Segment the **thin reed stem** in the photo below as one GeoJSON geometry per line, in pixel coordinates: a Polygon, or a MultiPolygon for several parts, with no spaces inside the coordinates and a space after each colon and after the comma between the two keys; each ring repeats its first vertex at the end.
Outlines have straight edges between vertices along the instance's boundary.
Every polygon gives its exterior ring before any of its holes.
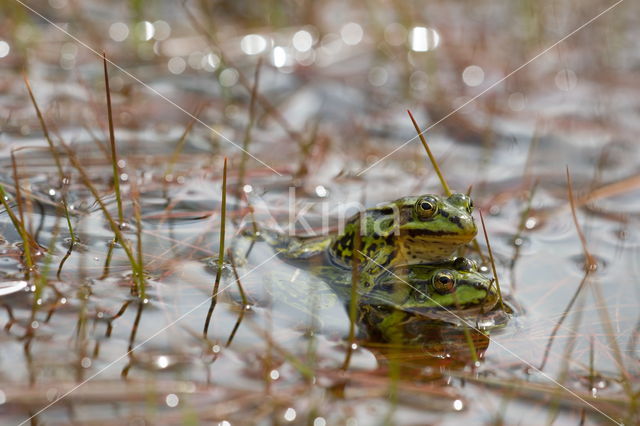
{"type": "Polygon", "coordinates": [[[113,173],[113,182],[117,205],[118,217],[118,222],[121,226],[124,222],[124,217],[120,187],[120,174],[119,172],[115,136],[110,89],[107,62],[106,53],[103,51],[103,62],[105,86],[106,93],[108,117],[109,131],[111,154],[111,158],[113,173]]]}
{"type": "Polygon", "coordinates": [[[497,288],[499,300],[500,305],[502,310],[506,312],[507,310],[503,302],[500,284],[499,285],[499,280],[491,247],[483,216],[482,211],[479,211],[485,239],[492,269],[492,273],[493,273],[497,288]]]}
{"type": "Polygon", "coordinates": [[[358,231],[354,233],[354,247],[351,268],[351,279],[349,307],[349,332],[347,340],[348,345],[344,361],[341,368],[346,371],[349,366],[355,341],[355,326],[358,304],[358,287],[360,283],[361,243],[361,232],[360,219],[358,219],[357,228],[358,231]]]}
{"type": "Polygon", "coordinates": [[[212,315],[217,302],[217,298],[224,262],[224,247],[225,237],[226,215],[226,203],[227,181],[227,160],[226,156],[224,160],[223,173],[222,190],[221,213],[220,235],[219,242],[219,248],[216,275],[212,295],[211,305],[210,305],[205,322],[203,333],[204,338],[206,339],[212,315]]]}
{"type": "Polygon", "coordinates": [[[64,174],[59,155],[52,141],[42,114],[33,94],[28,77],[24,73],[23,77],[31,100],[34,107],[43,132],[46,140],[48,144],[58,170],[61,184],[64,177],[64,174]]]}
{"type": "Polygon", "coordinates": [[[407,110],[411,120],[418,134],[419,138],[422,143],[433,166],[437,174],[446,195],[450,196],[452,193],[440,169],[438,164],[427,143],[422,131],[414,118],[410,110],[407,110]]]}

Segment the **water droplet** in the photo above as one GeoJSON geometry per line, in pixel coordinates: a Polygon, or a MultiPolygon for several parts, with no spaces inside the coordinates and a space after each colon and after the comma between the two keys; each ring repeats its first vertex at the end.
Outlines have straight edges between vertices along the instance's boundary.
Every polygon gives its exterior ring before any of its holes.
{"type": "Polygon", "coordinates": [[[279,68],[283,67],[287,64],[288,60],[288,56],[286,51],[284,47],[280,46],[277,46],[273,49],[272,54],[272,63],[275,67],[279,68]]]}
{"type": "Polygon", "coordinates": [[[462,410],[464,405],[462,400],[456,399],[453,404],[453,406],[454,410],[459,411],[461,411],[462,410]]]}
{"type": "Polygon", "coordinates": [[[484,70],[480,67],[476,65],[470,65],[463,70],[462,76],[463,82],[470,87],[475,87],[481,85],[484,81],[485,75],[484,70]]]}
{"type": "Polygon", "coordinates": [[[179,399],[177,395],[173,394],[168,394],[165,399],[166,404],[167,406],[172,408],[177,406],[179,402],[179,399]]]}
{"type": "Polygon", "coordinates": [[[150,22],[146,21],[142,21],[137,23],[135,27],[135,33],[137,37],[141,40],[148,41],[152,39],[154,35],[155,29],[154,25],[150,22]]]}
{"type": "Polygon", "coordinates": [[[256,34],[250,34],[243,37],[240,43],[241,50],[248,55],[255,55],[263,52],[267,47],[267,40],[263,36],[256,34]]]}
{"type": "Polygon", "coordinates": [[[411,30],[410,41],[411,49],[416,52],[426,52],[435,49],[439,44],[440,40],[440,36],[438,32],[432,29],[420,26],[416,26],[411,30]]]}
{"type": "Polygon", "coordinates": [[[239,75],[238,71],[233,68],[227,68],[221,71],[218,78],[221,86],[226,87],[231,87],[235,85],[238,81],[239,75]]]}
{"type": "Polygon", "coordinates": [[[186,62],[183,58],[179,57],[172,57],[168,62],[168,68],[171,73],[176,75],[180,74],[184,72],[186,68],[186,62]]]}
{"type": "Polygon", "coordinates": [[[363,35],[363,30],[361,26],[357,23],[353,22],[349,22],[342,27],[340,33],[341,37],[345,44],[350,45],[356,45],[362,41],[363,35]]]}
{"type": "Polygon", "coordinates": [[[159,356],[156,361],[157,366],[161,369],[167,368],[169,365],[169,358],[166,356],[159,356]]]}
{"type": "Polygon", "coordinates": [[[212,53],[209,53],[203,57],[202,62],[202,68],[208,72],[212,72],[216,70],[220,63],[220,59],[216,54],[212,53]]]}
{"type": "Polygon", "coordinates": [[[0,40],[0,58],[3,58],[7,56],[10,52],[10,46],[6,41],[2,40],[0,40]]]}
{"type": "Polygon", "coordinates": [[[326,197],[328,193],[328,192],[324,186],[322,185],[318,185],[317,187],[316,185],[315,191],[318,197],[326,197]]]}
{"type": "Polygon", "coordinates": [[[171,31],[171,27],[167,22],[160,20],[153,22],[154,29],[154,33],[153,38],[156,40],[161,41],[166,39],[170,37],[171,31]]]}
{"type": "Polygon", "coordinates": [[[291,422],[295,420],[297,414],[294,408],[288,407],[283,416],[285,420],[291,422]]]}
{"type": "Polygon", "coordinates": [[[292,42],[293,47],[300,52],[307,52],[312,48],[313,44],[313,38],[310,32],[305,30],[300,30],[293,35],[292,42]]]}
{"type": "Polygon", "coordinates": [[[316,417],[313,422],[313,426],[326,426],[326,420],[322,417],[316,417]]]}
{"type": "Polygon", "coordinates": [[[109,35],[114,41],[121,42],[127,38],[129,34],[129,30],[128,26],[124,23],[120,22],[115,22],[110,26],[109,31],[109,35]]]}
{"type": "Polygon", "coordinates": [[[533,217],[529,217],[525,222],[525,228],[530,230],[531,229],[535,228],[537,224],[537,218],[533,217]]]}

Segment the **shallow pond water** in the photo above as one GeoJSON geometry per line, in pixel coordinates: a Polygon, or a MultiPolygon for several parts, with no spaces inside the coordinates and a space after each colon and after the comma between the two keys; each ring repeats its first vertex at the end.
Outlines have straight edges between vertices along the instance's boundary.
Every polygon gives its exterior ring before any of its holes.
{"type": "MultiPolygon", "coordinates": [[[[633,424],[638,422],[638,363],[640,216],[638,121],[640,84],[634,73],[638,66],[638,5],[631,2],[432,2],[283,2],[115,2],[112,8],[98,2],[42,1],[28,4],[10,0],[0,5],[0,177],[10,210],[25,224],[28,244],[4,207],[0,216],[0,413],[2,424],[114,424],[443,424],[633,424]],[[444,192],[405,111],[409,108],[419,122],[452,190],[472,193],[479,230],[482,212],[509,316],[495,311],[472,318],[475,329],[412,320],[403,325],[404,345],[367,338],[362,326],[350,340],[350,318],[344,302],[329,286],[283,260],[263,241],[254,241],[241,257],[226,256],[212,313],[223,203],[226,207],[225,248],[248,243],[238,236],[255,222],[263,226],[281,226],[300,235],[335,229],[359,209],[408,195],[444,192]],[[107,50],[124,224],[119,229],[130,252],[118,241],[103,208],[117,220],[101,50],[107,50]],[[64,171],[62,180],[21,75],[25,70],[64,171]],[[135,262],[143,263],[145,288],[136,287],[135,262]],[[223,159],[228,159],[226,204],[223,200],[223,159]],[[572,215],[567,176],[571,177],[576,216],[572,215]],[[38,266],[27,275],[27,250],[38,266]],[[78,241],[71,241],[64,205],[78,241]]],[[[482,255],[470,246],[465,254],[478,260],[485,275],[493,276],[481,230],[477,239],[482,255]]]]}

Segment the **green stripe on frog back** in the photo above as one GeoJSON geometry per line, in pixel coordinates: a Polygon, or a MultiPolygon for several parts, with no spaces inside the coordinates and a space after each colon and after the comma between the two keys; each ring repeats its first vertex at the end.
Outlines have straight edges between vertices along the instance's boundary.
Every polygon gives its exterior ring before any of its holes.
{"type": "MultiPolygon", "coordinates": [[[[392,221],[376,222],[376,214],[367,214],[363,216],[365,222],[365,229],[361,236],[362,252],[368,257],[377,257],[381,249],[384,248],[389,252],[389,255],[376,261],[383,266],[387,266],[391,261],[394,256],[395,250],[395,237],[392,232],[387,232],[392,225],[392,221]],[[379,235],[381,230],[385,235],[379,235]]],[[[354,253],[354,244],[356,232],[360,232],[358,217],[356,216],[349,221],[346,225],[343,233],[336,238],[331,245],[330,250],[330,254],[334,261],[344,267],[350,266],[354,253]]]]}

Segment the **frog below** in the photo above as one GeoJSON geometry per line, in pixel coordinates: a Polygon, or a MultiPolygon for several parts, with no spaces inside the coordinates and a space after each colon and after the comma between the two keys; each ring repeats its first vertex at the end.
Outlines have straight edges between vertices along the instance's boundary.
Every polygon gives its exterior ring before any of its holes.
{"type": "Polygon", "coordinates": [[[479,273],[475,262],[461,257],[450,261],[427,265],[420,264],[408,265],[399,265],[380,274],[371,288],[365,288],[358,283],[352,294],[352,275],[344,270],[329,266],[316,266],[300,274],[283,273],[280,278],[274,273],[268,274],[268,280],[278,292],[277,298],[291,306],[308,314],[312,312],[321,320],[323,308],[329,308],[340,299],[348,311],[354,293],[358,313],[357,322],[365,335],[378,336],[376,340],[389,340],[401,332],[405,324],[447,324],[460,325],[464,319],[476,316],[490,311],[496,306],[498,299],[497,289],[492,280],[479,273]],[[326,284],[337,297],[332,300],[326,292],[326,284]]]}
{"type": "Polygon", "coordinates": [[[419,196],[406,197],[368,209],[350,218],[347,222],[343,231],[338,234],[311,238],[289,236],[266,229],[262,233],[263,238],[271,245],[277,249],[282,256],[290,260],[301,261],[323,256],[321,263],[334,265],[344,269],[350,267],[358,242],[363,259],[360,274],[366,288],[371,286],[376,276],[386,268],[401,264],[424,264],[447,261],[458,248],[472,240],[478,231],[472,216],[473,204],[470,198],[465,194],[455,193],[446,198],[431,194],[419,196]]]}

